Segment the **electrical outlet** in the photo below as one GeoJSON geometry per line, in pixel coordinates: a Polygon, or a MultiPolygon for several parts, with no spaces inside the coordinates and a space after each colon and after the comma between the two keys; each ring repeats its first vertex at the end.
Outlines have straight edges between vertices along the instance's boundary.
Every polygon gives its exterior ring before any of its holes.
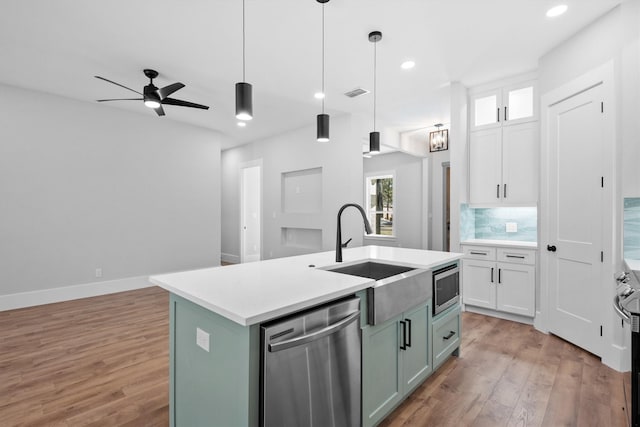
{"type": "Polygon", "coordinates": [[[97,278],[101,278],[102,276],[102,268],[96,268],[95,271],[95,277],[97,278]]]}
{"type": "Polygon", "coordinates": [[[211,351],[210,350],[210,337],[209,333],[208,333],[203,330],[199,328],[196,328],[196,344],[201,348],[207,352],[211,351]]]}
{"type": "Polygon", "coordinates": [[[506,232],[509,233],[513,233],[517,232],[517,223],[513,222],[507,222],[506,225],[506,232]]]}

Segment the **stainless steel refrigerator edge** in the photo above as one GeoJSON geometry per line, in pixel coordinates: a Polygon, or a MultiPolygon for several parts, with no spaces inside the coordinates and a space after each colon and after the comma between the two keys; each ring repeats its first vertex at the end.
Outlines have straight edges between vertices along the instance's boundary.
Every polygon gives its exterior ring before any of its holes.
{"type": "Polygon", "coordinates": [[[307,426],[330,427],[352,427],[361,425],[361,362],[360,299],[353,297],[281,319],[261,326],[261,365],[262,373],[261,396],[261,426],[266,427],[302,427],[307,426]]]}

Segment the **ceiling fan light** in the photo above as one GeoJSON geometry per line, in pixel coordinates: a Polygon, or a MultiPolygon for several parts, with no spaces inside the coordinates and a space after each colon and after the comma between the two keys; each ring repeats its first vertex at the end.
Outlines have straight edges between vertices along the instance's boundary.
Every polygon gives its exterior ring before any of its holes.
{"type": "Polygon", "coordinates": [[[329,142],[330,117],[328,114],[318,114],[317,117],[317,142],[329,142]]]}
{"type": "Polygon", "coordinates": [[[236,118],[245,121],[253,119],[252,108],[252,85],[248,83],[244,82],[240,82],[235,84],[236,94],[236,118]]]}
{"type": "Polygon", "coordinates": [[[375,153],[379,153],[380,151],[380,132],[376,131],[372,132],[370,132],[369,137],[369,153],[373,154],[375,153]]]}
{"type": "Polygon", "coordinates": [[[161,104],[158,101],[150,99],[148,99],[144,101],[144,105],[149,108],[154,109],[155,109],[159,108],[161,104]]]}

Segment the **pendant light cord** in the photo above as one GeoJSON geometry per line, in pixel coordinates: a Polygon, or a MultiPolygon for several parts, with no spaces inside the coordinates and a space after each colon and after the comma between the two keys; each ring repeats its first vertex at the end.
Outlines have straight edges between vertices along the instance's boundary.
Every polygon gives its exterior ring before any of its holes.
{"type": "Polygon", "coordinates": [[[322,3],[322,95],[323,93],[322,102],[322,114],[324,114],[325,99],[326,95],[325,90],[325,5],[326,4],[322,3]]]}
{"type": "Polygon", "coordinates": [[[246,82],[245,69],[245,61],[246,63],[245,54],[245,0],[243,0],[242,5],[242,41],[243,63],[243,82],[246,82]]]}
{"type": "Polygon", "coordinates": [[[374,45],[374,103],[373,108],[374,106],[373,123],[373,129],[375,133],[376,127],[376,100],[377,94],[376,83],[377,55],[377,48],[376,50],[377,41],[373,43],[374,45]]]}

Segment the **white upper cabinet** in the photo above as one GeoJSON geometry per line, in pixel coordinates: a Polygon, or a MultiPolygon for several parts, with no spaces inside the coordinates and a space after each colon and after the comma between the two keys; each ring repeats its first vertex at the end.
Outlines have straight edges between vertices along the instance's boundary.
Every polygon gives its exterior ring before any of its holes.
{"type": "Polygon", "coordinates": [[[484,91],[472,92],[470,96],[470,127],[471,131],[504,126],[538,120],[538,99],[536,81],[531,80],[484,91]]]}

